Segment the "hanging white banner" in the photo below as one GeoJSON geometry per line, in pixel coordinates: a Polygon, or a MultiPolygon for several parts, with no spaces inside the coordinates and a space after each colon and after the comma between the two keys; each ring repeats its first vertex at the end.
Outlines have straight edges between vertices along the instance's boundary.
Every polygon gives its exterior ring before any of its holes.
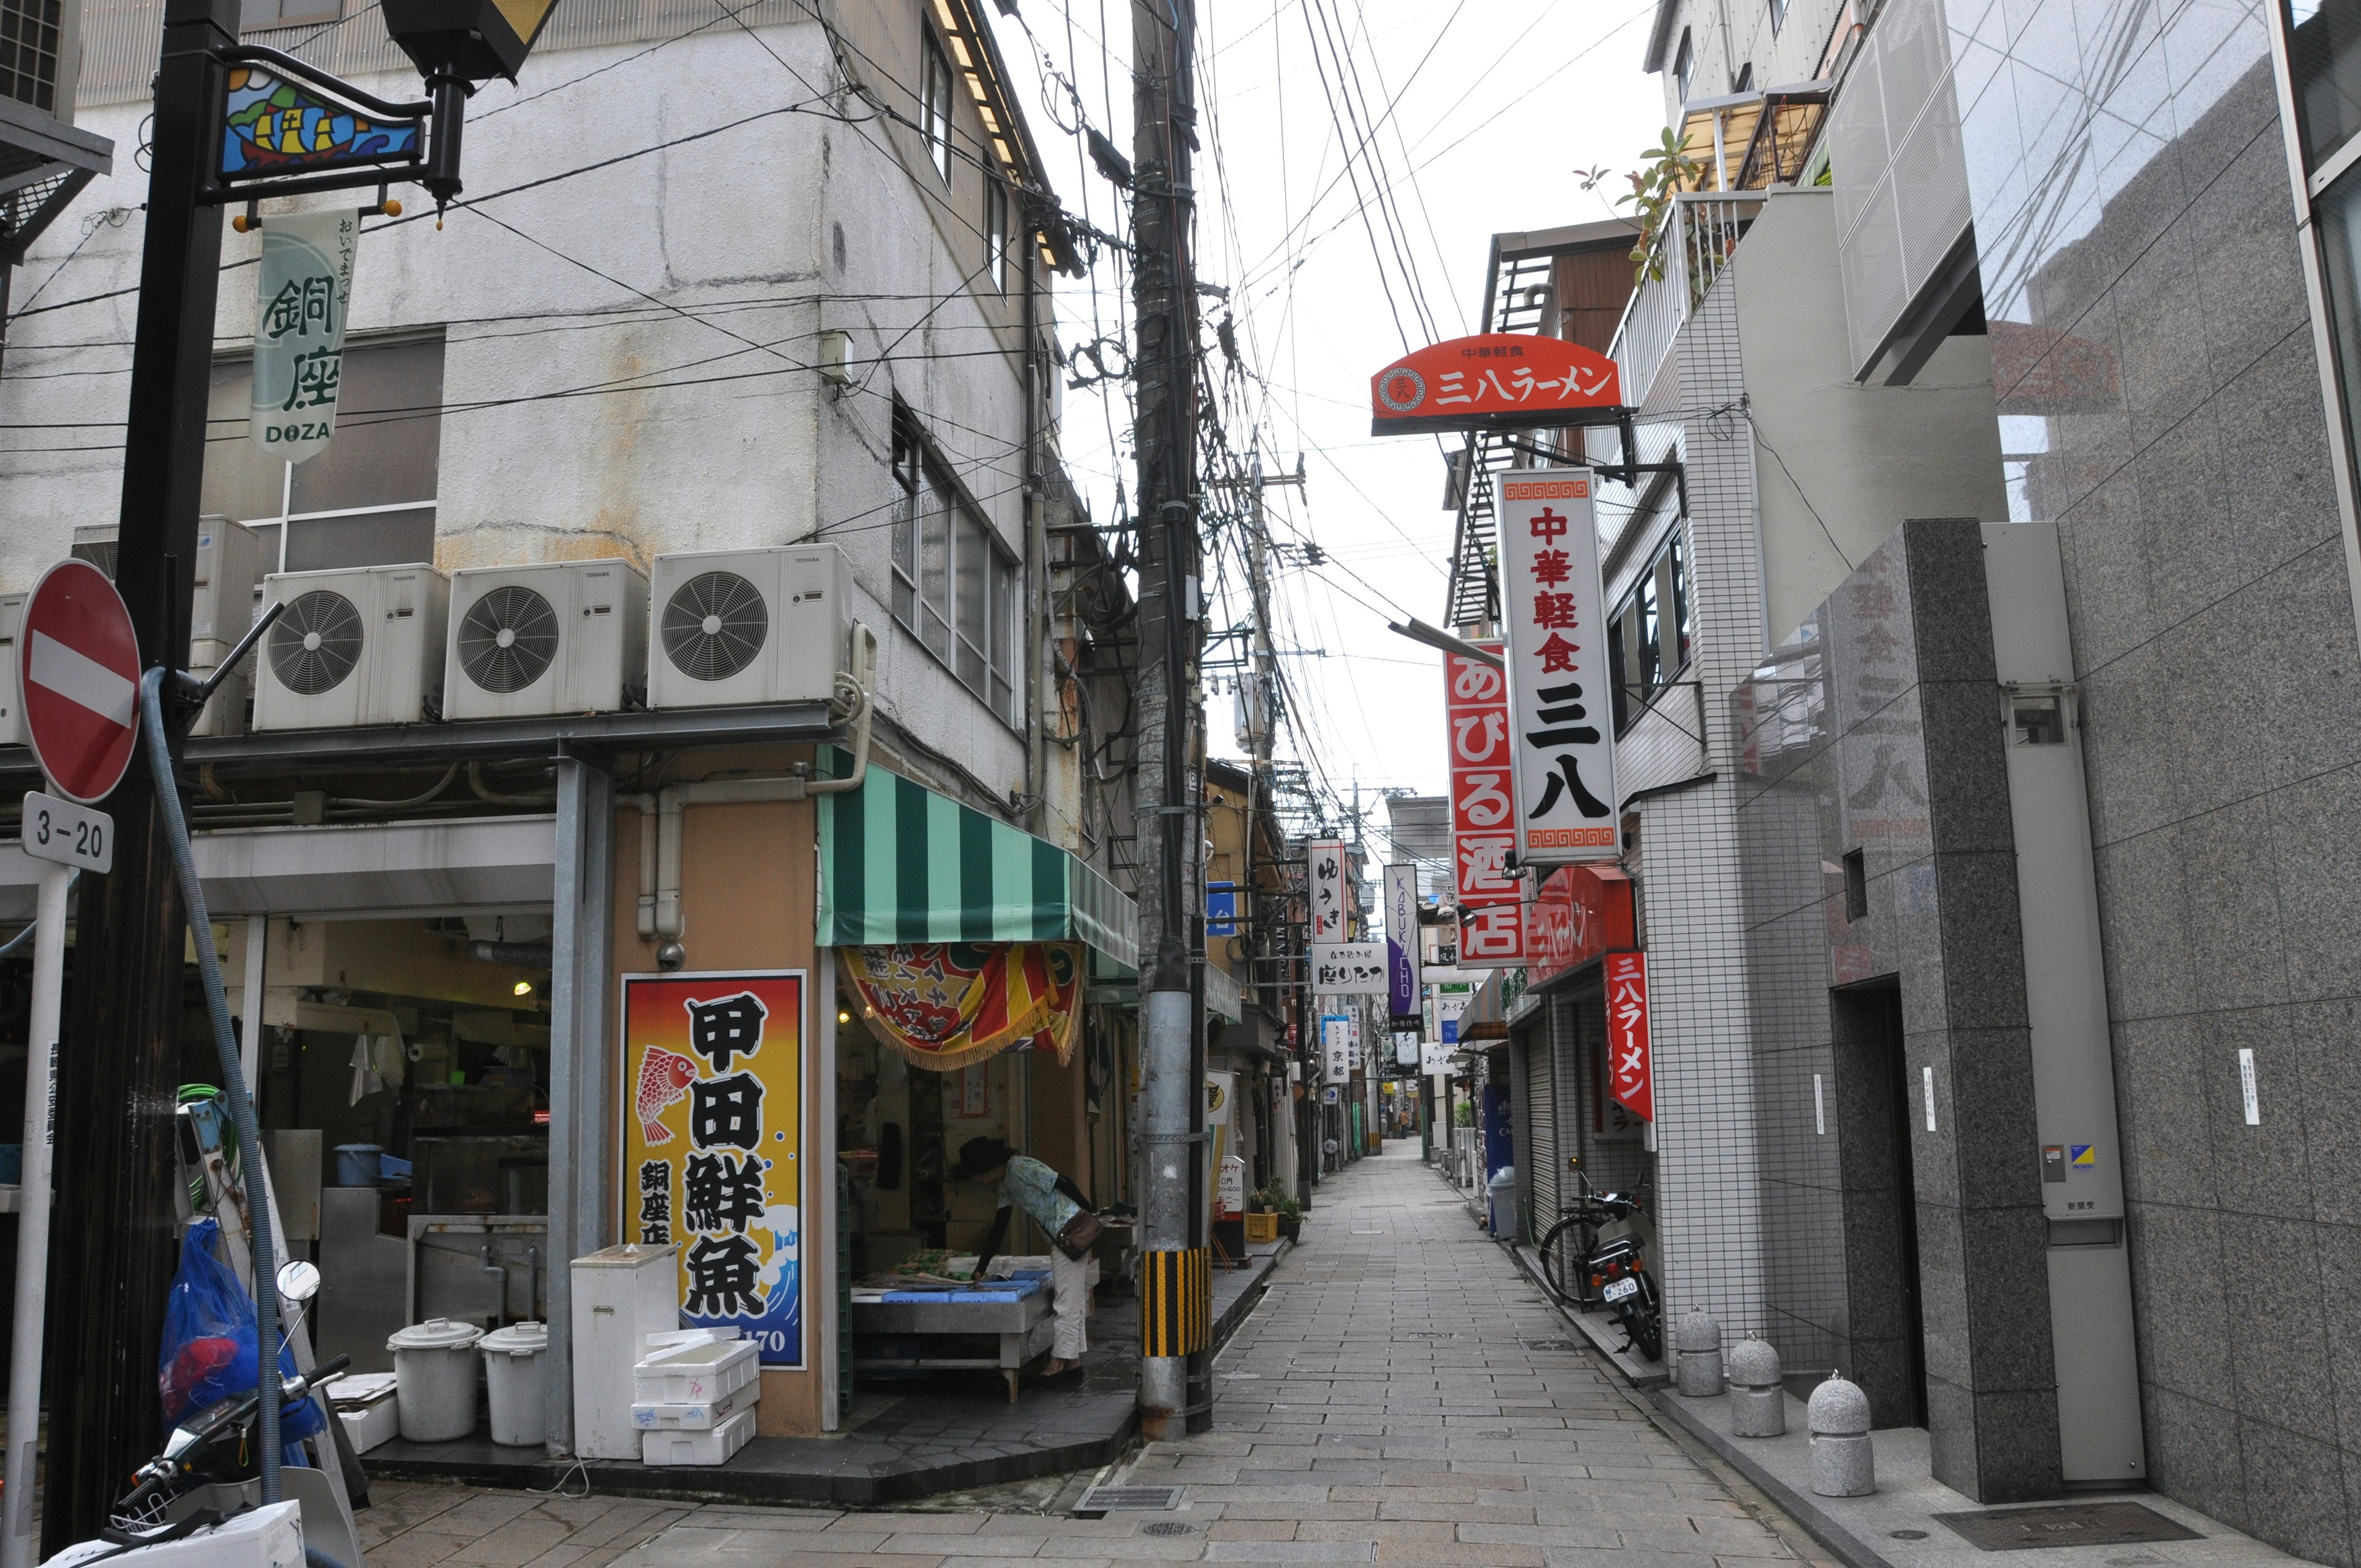
{"type": "Polygon", "coordinates": [[[1587,469],[1543,469],[1506,473],[1499,477],[1499,558],[1503,619],[1507,628],[1517,853],[1521,865],[1550,865],[1619,858],[1611,686],[1593,501],[1594,476],[1587,469]]]}
{"type": "Polygon", "coordinates": [[[249,438],[274,457],[299,464],[324,450],[333,435],[340,387],[344,336],[360,225],[357,209],[347,206],[324,211],[268,215],[263,224],[251,385],[249,438]]]}

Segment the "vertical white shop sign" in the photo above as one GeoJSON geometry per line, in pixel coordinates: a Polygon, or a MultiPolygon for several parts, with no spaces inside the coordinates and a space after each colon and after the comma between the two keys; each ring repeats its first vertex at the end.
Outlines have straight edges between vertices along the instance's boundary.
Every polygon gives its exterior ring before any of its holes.
{"type": "Polygon", "coordinates": [[[249,439],[274,457],[299,464],[324,450],[334,432],[340,386],[344,340],[360,225],[357,209],[346,206],[323,211],[268,216],[263,225],[251,386],[249,439]]]}
{"type": "Polygon", "coordinates": [[[1339,942],[1348,939],[1350,903],[1346,872],[1346,846],[1342,840],[1315,840],[1309,843],[1308,895],[1311,941],[1317,943],[1339,942]]]}
{"type": "Polygon", "coordinates": [[[1503,621],[1507,631],[1517,852],[1521,864],[1554,865],[1620,857],[1609,663],[1593,502],[1594,476],[1588,469],[1545,469],[1508,473],[1499,479],[1499,558],[1503,621]]]}

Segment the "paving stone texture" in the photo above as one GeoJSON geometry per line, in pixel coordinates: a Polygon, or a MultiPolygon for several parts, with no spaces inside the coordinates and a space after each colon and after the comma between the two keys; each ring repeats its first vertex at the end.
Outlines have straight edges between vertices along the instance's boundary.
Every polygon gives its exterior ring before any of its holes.
{"type": "Polygon", "coordinates": [[[434,1485],[381,1484],[361,1519],[371,1568],[971,1568],[1023,1558],[1082,1566],[1145,1563],[1468,1564],[1479,1568],[1755,1568],[1799,1555],[1791,1525],[1736,1493],[1616,1387],[1588,1349],[1568,1350],[1565,1323],[1471,1222],[1457,1196],[1423,1167],[1412,1143],[1359,1164],[1321,1188],[1301,1246],[1279,1267],[1270,1292],[1218,1359],[1213,1430],[1180,1442],[1148,1445],[1119,1480],[1186,1488],[1179,1510],[1089,1519],[1002,1508],[866,1512],[543,1497],[434,1485]]]}

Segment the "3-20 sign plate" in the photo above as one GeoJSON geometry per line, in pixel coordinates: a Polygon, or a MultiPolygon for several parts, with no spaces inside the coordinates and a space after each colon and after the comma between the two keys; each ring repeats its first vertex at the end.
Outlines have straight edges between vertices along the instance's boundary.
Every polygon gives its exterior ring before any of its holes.
{"type": "Polygon", "coordinates": [[[27,855],[103,874],[111,871],[114,846],[112,815],[39,792],[28,792],[23,799],[23,849],[27,855]]]}

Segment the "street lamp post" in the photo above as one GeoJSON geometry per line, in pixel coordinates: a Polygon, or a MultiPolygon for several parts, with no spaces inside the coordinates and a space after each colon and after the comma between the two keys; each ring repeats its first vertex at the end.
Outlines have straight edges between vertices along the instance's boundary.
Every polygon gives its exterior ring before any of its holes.
{"type": "MultiPolygon", "coordinates": [[[[288,55],[238,42],[239,0],[167,0],[150,138],[150,181],[126,424],[116,580],[137,631],[142,665],[179,669],[187,652],[225,206],[311,192],[419,182],[444,206],[459,192],[459,134],[464,100],[482,80],[513,77],[555,8],[555,0],[383,0],[385,26],[426,76],[426,102],[385,103],[288,55]],[[291,108],[305,125],[352,127],[350,135],[274,135],[291,108]]],[[[134,765],[104,805],[117,825],[114,871],[81,879],[69,1047],[59,1052],[55,1159],[58,1209],[77,1218],[76,1245],[60,1248],[47,1317],[45,1384],[53,1390],[42,1530],[44,1558],[100,1533],[120,1486],[160,1444],[154,1371],[173,1265],[174,1112],[182,1000],[185,915],[147,768],[134,765]]]]}

